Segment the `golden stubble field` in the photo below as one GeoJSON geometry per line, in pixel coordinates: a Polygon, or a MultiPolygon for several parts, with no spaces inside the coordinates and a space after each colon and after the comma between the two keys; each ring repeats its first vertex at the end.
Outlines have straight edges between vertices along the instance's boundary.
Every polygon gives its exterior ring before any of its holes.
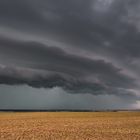
{"type": "Polygon", "coordinates": [[[69,112],[71,113],[65,112],[48,113],[42,112],[38,112],[34,113],[0,113],[0,140],[140,140],[140,112],[103,112],[89,113],[75,112],[77,113],[69,112]]]}

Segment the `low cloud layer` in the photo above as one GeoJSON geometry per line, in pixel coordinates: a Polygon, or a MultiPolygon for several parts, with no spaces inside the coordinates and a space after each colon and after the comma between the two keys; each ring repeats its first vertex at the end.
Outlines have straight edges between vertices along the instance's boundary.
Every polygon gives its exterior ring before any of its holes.
{"type": "Polygon", "coordinates": [[[67,53],[61,49],[56,47],[48,46],[39,43],[33,42],[25,42],[10,40],[4,38],[0,40],[0,45],[1,53],[6,55],[3,57],[7,58],[5,62],[9,66],[1,65],[0,70],[0,83],[3,84],[16,85],[26,84],[33,87],[38,87],[38,88],[42,87],[46,88],[61,87],[67,90],[69,90],[75,93],[81,93],[101,94],[106,93],[110,94],[110,89],[128,89],[132,88],[136,86],[135,80],[127,75],[126,75],[121,72],[122,70],[116,67],[111,63],[107,62],[103,60],[97,60],[88,58],[85,56],[79,56],[67,53]]]}
{"type": "Polygon", "coordinates": [[[0,84],[16,86],[21,85],[21,86],[26,85],[35,88],[43,88],[47,90],[57,87],[62,88],[66,93],[78,94],[83,93],[79,96],[90,94],[93,96],[100,96],[104,95],[121,97],[122,99],[127,98],[132,98],[133,101],[138,102],[139,100],[139,83],[140,81],[139,76],[140,66],[139,62],[140,58],[140,46],[139,48],[140,40],[140,29],[139,25],[140,19],[139,12],[140,2],[133,0],[124,1],[120,0],[117,1],[113,0],[74,0],[68,1],[60,0],[59,2],[56,0],[39,0],[41,1],[33,0],[28,0],[22,1],[14,0],[10,2],[7,0],[4,1],[0,1],[0,84]]]}

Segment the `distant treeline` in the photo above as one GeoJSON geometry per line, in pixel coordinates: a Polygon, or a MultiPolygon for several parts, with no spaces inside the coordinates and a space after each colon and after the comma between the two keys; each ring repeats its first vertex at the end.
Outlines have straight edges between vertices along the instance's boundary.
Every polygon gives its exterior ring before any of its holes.
{"type": "Polygon", "coordinates": [[[53,109],[47,110],[49,109],[45,110],[39,109],[41,110],[35,109],[0,109],[0,112],[112,112],[127,111],[140,111],[140,110],[82,110],[68,109],[53,109]]]}

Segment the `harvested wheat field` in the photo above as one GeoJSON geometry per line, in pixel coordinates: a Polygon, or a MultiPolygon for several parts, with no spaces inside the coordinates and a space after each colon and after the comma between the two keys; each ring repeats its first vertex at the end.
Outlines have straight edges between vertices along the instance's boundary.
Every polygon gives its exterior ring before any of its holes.
{"type": "Polygon", "coordinates": [[[0,113],[0,140],[140,140],[140,112],[91,112],[93,113],[88,112],[84,113],[80,112],[72,113],[74,112],[57,112],[53,113],[43,112],[37,112],[35,113],[0,113]]]}

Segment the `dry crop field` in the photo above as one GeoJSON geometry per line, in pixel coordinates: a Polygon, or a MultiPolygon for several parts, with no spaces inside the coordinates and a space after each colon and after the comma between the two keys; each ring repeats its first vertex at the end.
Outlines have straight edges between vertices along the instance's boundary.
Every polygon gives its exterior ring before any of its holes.
{"type": "Polygon", "coordinates": [[[77,113],[71,112],[37,112],[35,113],[0,113],[0,140],[140,140],[140,112],[84,112],[75,112],[77,113]]]}

